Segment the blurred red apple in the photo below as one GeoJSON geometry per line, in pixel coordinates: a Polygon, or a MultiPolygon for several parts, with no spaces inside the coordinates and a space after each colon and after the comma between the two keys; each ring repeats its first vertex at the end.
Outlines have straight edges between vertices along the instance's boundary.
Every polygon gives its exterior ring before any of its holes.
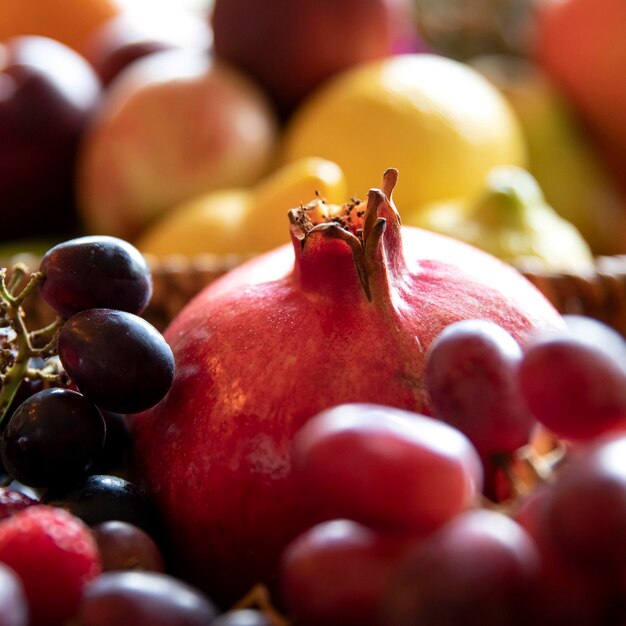
{"type": "Polygon", "coordinates": [[[94,32],[87,43],[85,55],[96,70],[104,84],[108,85],[117,74],[132,62],[149,54],[179,48],[195,47],[208,52],[212,45],[212,32],[207,22],[198,15],[187,10],[181,9],[177,11],[152,11],[142,15],[129,10],[112,18],[94,32]]]}
{"type": "Polygon", "coordinates": [[[179,203],[216,188],[253,184],[268,171],[276,148],[278,130],[275,113],[265,96],[250,80],[231,67],[198,50],[187,49],[155,53],[138,60],[124,70],[105,93],[97,113],[85,134],[79,158],[77,177],[80,214],[88,231],[133,239],[150,222],[179,203]]]}
{"type": "Polygon", "coordinates": [[[316,87],[336,73],[359,63],[390,55],[400,46],[407,48],[407,24],[414,24],[410,17],[410,0],[322,0],[298,2],[291,0],[215,0],[211,17],[216,56],[227,60],[251,75],[266,89],[283,115],[287,114],[316,87]]]}
{"type": "Polygon", "coordinates": [[[101,86],[93,69],[77,52],[52,39],[36,36],[24,36],[11,39],[0,45],[0,209],[2,217],[1,241],[42,235],[61,234],[75,230],[78,226],[75,208],[74,187],[74,169],[79,139],[90,116],[98,103],[101,93],[101,86]]]}

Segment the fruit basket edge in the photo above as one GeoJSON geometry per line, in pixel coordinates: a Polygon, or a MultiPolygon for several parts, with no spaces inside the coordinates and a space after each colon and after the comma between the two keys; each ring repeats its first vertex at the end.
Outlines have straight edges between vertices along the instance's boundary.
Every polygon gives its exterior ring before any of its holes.
{"type": "MultiPolygon", "coordinates": [[[[537,268],[519,267],[519,271],[538,288],[561,314],[582,314],[601,320],[626,336],[626,255],[597,257],[592,267],[584,273],[560,273],[543,271],[537,268]]],[[[223,255],[205,254],[192,257],[174,255],[160,261],[150,256],[146,257],[152,272],[154,289],[151,301],[143,316],[162,331],[183,306],[205,286],[248,258],[235,255],[223,255]]],[[[25,308],[31,328],[50,320],[52,312],[42,300],[36,296],[27,301],[25,308]]],[[[24,253],[0,260],[0,267],[12,268],[16,263],[22,263],[31,271],[38,267],[39,259],[36,255],[24,253]]]]}

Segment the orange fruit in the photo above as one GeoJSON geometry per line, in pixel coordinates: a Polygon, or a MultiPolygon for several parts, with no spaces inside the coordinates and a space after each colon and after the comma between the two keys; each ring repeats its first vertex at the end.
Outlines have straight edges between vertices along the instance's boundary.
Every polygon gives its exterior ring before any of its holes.
{"type": "Polygon", "coordinates": [[[37,35],[49,37],[61,42],[81,52],[89,36],[100,26],[123,10],[129,0],[0,0],[0,41],[23,35],[37,35]]]}
{"type": "Polygon", "coordinates": [[[626,154],[626,70],[626,0],[552,0],[540,3],[535,26],[535,55],[539,63],[574,104],[596,139],[613,147],[624,158],[626,154]]]}

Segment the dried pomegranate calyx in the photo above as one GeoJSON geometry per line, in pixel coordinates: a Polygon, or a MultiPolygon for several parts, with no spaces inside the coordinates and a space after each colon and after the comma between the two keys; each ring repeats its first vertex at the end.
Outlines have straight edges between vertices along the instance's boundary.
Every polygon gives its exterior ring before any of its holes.
{"type": "Polygon", "coordinates": [[[318,248],[317,242],[321,239],[329,239],[346,243],[350,248],[359,279],[368,299],[372,298],[370,276],[378,269],[384,273],[386,260],[390,262],[393,268],[399,267],[398,260],[402,258],[400,236],[400,217],[391,199],[391,195],[398,178],[398,171],[390,167],[384,174],[381,188],[370,188],[366,205],[359,200],[354,199],[342,205],[330,205],[320,198],[312,202],[289,211],[292,237],[296,246],[299,242],[299,249],[295,252],[305,254],[308,248],[318,248]],[[391,235],[392,241],[386,248],[386,254],[383,253],[383,239],[388,223],[394,225],[395,235],[391,235]]]}

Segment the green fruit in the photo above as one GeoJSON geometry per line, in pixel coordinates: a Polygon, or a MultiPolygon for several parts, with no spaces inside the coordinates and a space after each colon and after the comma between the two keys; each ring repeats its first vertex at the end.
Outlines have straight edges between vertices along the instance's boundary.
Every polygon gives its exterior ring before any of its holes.
{"type": "Polygon", "coordinates": [[[492,169],[486,180],[484,190],[472,201],[449,202],[431,206],[428,210],[417,215],[415,220],[405,219],[405,223],[416,225],[460,239],[512,264],[526,268],[565,272],[590,270],[593,262],[592,252],[576,227],[556,213],[547,202],[535,178],[525,170],[511,165],[492,169]]]}
{"type": "Polygon", "coordinates": [[[474,59],[470,64],[499,88],[517,114],[527,142],[528,152],[528,169],[537,180],[548,202],[559,214],[577,227],[595,254],[618,254],[626,252],[626,200],[622,197],[588,139],[570,104],[546,75],[530,62],[502,55],[490,55],[474,59]]]}

